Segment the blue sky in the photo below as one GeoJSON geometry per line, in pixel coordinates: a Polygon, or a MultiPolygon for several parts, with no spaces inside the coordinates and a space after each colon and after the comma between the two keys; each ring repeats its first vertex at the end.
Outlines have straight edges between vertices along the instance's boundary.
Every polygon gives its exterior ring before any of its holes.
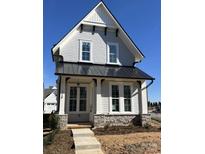
{"type": "MultiPolygon", "coordinates": [[[[161,4],[160,0],[118,0],[114,1],[108,0],[103,0],[106,4],[132,39],[137,45],[143,53],[145,57],[141,63],[137,64],[137,67],[141,69],[147,73],[155,78],[154,83],[149,87],[148,92],[149,97],[148,97],[150,101],[157,101],[161,100],[161,4]]],[[[101,0],[44,0],[43,4],[44,9],[43,22],[44,22],[43,29],[44,27],[43,38],[44,43],[43,52],[43,79],[45,87],[47,87],[50,85],[54,85],[57,78],[54,74],[55,70],[55,66],[53,62],[52,63],[51,50],[52,46],[60,40],[63,36],[97,4],[101,0]]]]}

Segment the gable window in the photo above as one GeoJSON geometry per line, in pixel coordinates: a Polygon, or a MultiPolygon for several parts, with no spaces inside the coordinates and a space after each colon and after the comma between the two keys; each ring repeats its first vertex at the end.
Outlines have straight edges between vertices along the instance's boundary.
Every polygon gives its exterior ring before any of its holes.
{"type": "Polygon", "coordinates": [[[131,112],[131,93],[130,86],[129,85],[125,85],[124,88],[124,111],[126,112],[128,112],[126,111],[131,112]]]}
{"type": "Polygon", "coordinates": [[[119,86],[117,85],[112,85],[112,111],[115,112],[115,111],[119,112],[119,86]]]}
{"type": "Polygon", "coordinates": [[[90,41],[80,41],[80,59],[81,61],[90,62],[91,60],[91,53],[92,45],[90,41]]]}
{"type": "Polygon", "coordinates": [[[113,64],[118,64],[118,54],[119,56],[118,49],[118,44],[116,43],[108,43],[107,48],[108,53],[107,51],[108,58],[107,56],[107,59],[108,63],[113,64]]]}

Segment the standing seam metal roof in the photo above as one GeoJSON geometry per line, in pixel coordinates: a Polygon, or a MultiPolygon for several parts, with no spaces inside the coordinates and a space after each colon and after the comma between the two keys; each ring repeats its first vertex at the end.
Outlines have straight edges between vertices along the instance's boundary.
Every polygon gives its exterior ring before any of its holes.
{"type": "Polygon", "coordinates": [[[64,75],[79,76],[83,76],[106,77],[119,78],[138,79],[154,80],[155,79],[138,68],[130,66],[122,66],[104,65],[79,63],[59,62],[61,63],[57,63],[56,72],[55,74],[58,75],[64,75]]]}

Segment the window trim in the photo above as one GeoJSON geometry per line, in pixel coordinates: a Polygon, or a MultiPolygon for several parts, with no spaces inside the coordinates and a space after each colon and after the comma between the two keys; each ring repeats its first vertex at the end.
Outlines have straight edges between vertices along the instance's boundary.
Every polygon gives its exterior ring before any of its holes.
{"type": "Polygon", "coordinates": [[[133,91],[133,83],[129,82],[118,82],[118,81],[116,82],[112,81],[114,82],[109,82],[109,113],[112,114],[134,114],[133,105],[133,95],[132,97],[133,91]],[[117,111],[112,111],[112,85],[118,85],[119,87],[119,112],[117,111]],[[125,111],[124,106],[124,86],[126,86],[126,85],[130,86],[131,94],[131,99],[130,97],[131,103],[131,111],[125,111]]]}
{"type": "Polygon", "coordinates": [[[110,91],[111,89],[111,110],[113,113],[117,113],[120,112],[121,109],[120,104],[120,86],[117,84],[112,84],[111,87],[110,91]],[[113,99],[118,99],[119,101],[119,111],[113,111],[112,107],[113,105],[113,99]],[[119,97],[115,98],[112,97],[112,86],[118,86],[118,89],[119,97]]]}
{"type": "Polygon", "coordinates": [[[80,55],[79,60],[81,62],[83,62],[92,63],[93,61],[92,57],[93,59],[92,54],[92,47],[93,45],[91,40],[78,40],[80,41],[79,46],[79,50],[80,54],[78,55],[80,55]],[[82,54],[83,50],[82,52],[82,46],[83,42],[87,42],[90,43],[90,60],[89,61],[87,60],[83,60],[82,58],[82,54]]]}
{"type": "Polygon", "coordinates": [[[107,64],[109,64],[120,65],[119,58],[119,44],[117,43],[112,42],[108,42],[107,45],[107,64]],[[110,54],[109,45],[115,45],[117,50],[116,53],[117,51],[117,62],[116,63],[112,62],[110,62],[110,54]]]}
{"type": "Polygon", "coordinates": [[[90,92],[89,85],[87,84],[81,83],[80,86],[78,86],[78,85],[74,83],[69,83],[68,81],[67,85],[68,87],[67,91],[66,106],[66,113],[75,114],[85,113],[89,113],[90,109],[89,105],[89,101],[90,97],[89,99],[90,92]],[[80,88],[78,87],[86,87],[87,91],[86,104],[86,111],[82,111],[78,110],[80,109],[79,105],[80,107],[80,95],[79,95],[80,93],[78,91],[80,91],[80,88]],[[76,111],[70,111],[70,87],[77,87],[77,90],[76,111]]]}
{"type": "Polygon", "coordinates": [[[129,84],[123,84],[123,104],[124,112],[128,113],[132,112],[132,105],[133,107],[132,102],[132,86],[129,84]],[[130,98],[125,98],[124,95],[124,86],[130,86],[130,98]],[[131,111],[125,111],[125,99],[130,99],[130,103],[131,111]]]}

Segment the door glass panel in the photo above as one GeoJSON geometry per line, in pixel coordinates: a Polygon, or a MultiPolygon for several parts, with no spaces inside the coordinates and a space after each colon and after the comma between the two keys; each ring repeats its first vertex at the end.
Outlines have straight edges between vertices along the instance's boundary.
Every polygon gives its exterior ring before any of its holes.
{"type": "Polygon", "coordinates": [[[77,97],[77,87],[70,87],[70,111],[76,111],[77,97]]]}
{"type": "Polygon", "coordinates": [[[87,94],[86,87],[80,87],[80,98],[79,111],[86,111],[87,98],[87,94]]]}

